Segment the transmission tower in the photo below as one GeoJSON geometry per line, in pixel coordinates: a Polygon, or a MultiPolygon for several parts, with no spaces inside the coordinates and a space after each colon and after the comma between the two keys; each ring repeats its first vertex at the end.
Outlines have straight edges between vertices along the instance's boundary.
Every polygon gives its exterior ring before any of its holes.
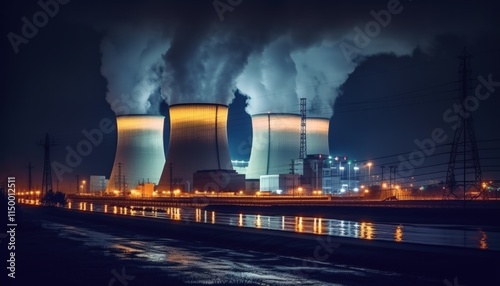
{"type": "MultiPolygon", "coordinates": [[[[446,185],[443,195],[443,199],[455,198],[459,198],[458,194],[461,189],[464,201],[468,197],[475,199],[480,197],[484,199],[488,199],[487,193],[481,186],[482,177],[480,163],[471,112],[467,112],[462,115],[454,135],[447,172],[446,185]]],[[[459,103],[457,104],[463,108],[467,95],[468,88],[467,84],[470,79],[471,69],[470,63],[471,55],[467,53],[465,47],[462,55],[458,57],[460,61],[459,73],[460,89],[459,103]]]]}
{"type": "Polygon", "coordinates": [[[53,142],[50,142],[48,133],[46,133],[45,139],[45,143],[39,142],[40,146],[44,147],[44,163],[43,174],[42,187],[41,194],[42,196],[48,192],[48,191],[53,189],[52,184],[51,170],[50,159],[50,149],[57,145],[53,142]]]}
{"type": "Polygon", "coordinates": [[[301,119],[300,140],[300,152],[299,157],[300,159],[304,159],[306,157],[307,153],[306,129],[306,98],[300,98],[300,111],[301,119]]]}

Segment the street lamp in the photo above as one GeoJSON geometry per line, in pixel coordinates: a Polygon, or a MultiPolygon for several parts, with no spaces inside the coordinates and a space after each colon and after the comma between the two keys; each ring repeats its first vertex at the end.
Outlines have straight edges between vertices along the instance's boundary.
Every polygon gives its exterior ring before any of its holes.
{"type": "Polygon", "coordinates": [[[371,186],[371,170],[372,162],[368,162],[367,164],[368,168],[368,182],[371,186]]]}
{"type": "Polygon", "coordinates": [[[351,161],[348,161],[348,196],[350,196],[350,190],[351,186],[350,177],[350,169],[351,161]]]}
{"type": "Polygon", "coordinates": [[[82,180],[82,193],[85,193],[85,187],[86,181],[84,180],[82,180]]]}
{"type": "Polygon", "coordinates": [[[355,188],[357,188],[359,181],[359,176],[358,178],[359,174],[358,176],[357,171],[359,171],[359,167],[356,165],[353,167],[354,171],[354,176],[355,184],[355,188]]]}

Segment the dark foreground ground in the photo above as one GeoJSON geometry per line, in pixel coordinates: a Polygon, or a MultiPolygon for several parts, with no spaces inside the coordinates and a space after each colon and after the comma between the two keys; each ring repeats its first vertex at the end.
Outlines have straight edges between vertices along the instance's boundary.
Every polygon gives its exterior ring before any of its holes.
{"type": "MultiPolygon", "coordinates": [[[[16,280],[11,279],[2,285],[186,285],[181,281],[172,278],[164,271],[142,268],[134,262],[100,254],[77,242],[59,237],[56,232],[45,229],[40,226],[42,220],[77,226],[89,227],[93,225],[106,226],[115,234],[140,233],[158,237],[166,237],[189,241],[197,241],[205,245],[237,250],[251,250],[297,257],[311,257],[316,249],[322,256],[331,250],[327,261],[333,264],[343,264],[402,273],[408,277],[408,285],[429,285],[412,281],[412,277],[427,277],[431,281],[439,281],[430,285],[448,285],[445,279],[452,285],[500,285],[500,253],[492,251],[406,244],[343,238],[318,241],[317,236],[306,234],[287,233],[276,231],[199,224],[180,221],[169,221],[138,217],[125,217],[105,214],[71,211],[65,209],[18,206],[17,215],[18,226],[16,234],[16,280]],[[111,271],[121,272],[124,267],[127,273],[141,273],[131,283],[122,283],[112,280],[116,277],[111,271]],[[454,284],[454,277],[459,277],[459,284],[454,284]]],[[[1,259],[6,266],[6,239],[0,236],[1,259]]],[[[234,281],[235,282],[215,285],[253,285],[244,281],[234,281]]],[[[6,276],[6,267],[2,266],[2,281],[6,276]]],[[[379,285],[375,280],[372,285],[379,285]]]]}

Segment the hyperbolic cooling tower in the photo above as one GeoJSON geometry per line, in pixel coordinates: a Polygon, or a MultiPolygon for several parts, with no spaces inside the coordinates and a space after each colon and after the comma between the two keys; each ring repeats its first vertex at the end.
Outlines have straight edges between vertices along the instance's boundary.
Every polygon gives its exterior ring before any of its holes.
{"type": "MultiPolygon", "coordinates": [[[[300,144],[300,131],[301,117],[296,114],[259,114],[252,116],[252,121],[253,137],[251,154],[248,169],[246,175],[246,179],[259,179],[261,175],[286,174],[290,173],[291,160],[299,158],[300,144]]],[[[312,117],[306,119],[306,134],[307,154],[320,154],[329,155],[329,150],[328,136],[329,128],[329,119],[323,118],[312,117]]]]}
{"type": "Polygon", "coordinates": [[[227,126],[228,106],[219,104],[177,104],[169,106],[170,120],[170,137],[167,155],[167,161],[164,168],[159,185],[161,190],[169,190],[171,183],[177,185],[184,185],[187,191],[193,184],[193,173],[200,170],[233,170],[228,147],[227,126]]]}
{"type": "Polygon", "coordinates": [[[165,162],[163,139],[164,116],[139,115],[116,116],[117,124],[117,146],[114,164],[109,181],[107,190],[112,191],[116,190],[121,191],[129,190],[133,188],[143,181],[158,184],[165,162]]]}
{"type": "Polygon", "coordinates": [[[313,117],[307,117],[306,122],[307,154],[321,154],[326,155],[330,154],[329,149],[329,142],[328,138],[329,128],[329,119],[325,118],[313,117]]]}
{"type": "Polygon", "coordinates": [[[272,113],[266,114],[257,114],[252,116],[252,128],[253,132],[252,147],[248,169],[246,175],[246,179],[259,179],[261,175],[286,174],[290,173],[290,164],[292,159],[298,158],[300,146],[300,122],[301,118],[298,114],[272,113]]]}

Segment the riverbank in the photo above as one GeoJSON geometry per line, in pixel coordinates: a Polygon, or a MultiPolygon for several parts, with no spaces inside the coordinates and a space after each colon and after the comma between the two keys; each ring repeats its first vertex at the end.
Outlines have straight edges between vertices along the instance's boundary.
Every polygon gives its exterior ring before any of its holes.
{"type": "Polygon", "coordinates": [[[70,283],[69,285],[105,285],[113,278],[112,269],[119,271],[125,266],[127,273],[140,273],[141,282],[133,285],[148,285],[160,281],[171,281],[167,285],[183,285],[181,281],[174,281],[164,272],[152,270],[144,275],[144,269],[132,263],[99,254],[99,250],[92,252],[85,251],[79,243],[58,237],[56,233],[41,229],[40,224],[44,221],[48,221],[80,227],[106,226],[115,235],[138,233],[164,238],[171,238],[186,241],[197,241],[203,244],[229,249],[246,251],[250,250],[302,258],[336,264],[343,264],[406,274],[409,280],[421,277],[428,282],[441,283],[445,279],[451,280],[457,276],[463,285],[478,285],[480,281],[489,282],[495,281],[500,282],[500,276],[495,272],[500,265],[500,255],[495,251],[420,245],[379,241],[374,241],[335,237],[319,240],[317,235],[215,225],[200,224],[184,221],[170,221],[139,217],[125,217],[116,215],[74,211],[57,208],[23,207],[22,224],[19,230],[18,277],[40,277],[41,281],[49,281],[55,275],[61,275],[60,282],[71,281],[85,281],[90,278],[94,283],[70,283]],[[92,278],[88,277],[91,272],[92,278]]]}

